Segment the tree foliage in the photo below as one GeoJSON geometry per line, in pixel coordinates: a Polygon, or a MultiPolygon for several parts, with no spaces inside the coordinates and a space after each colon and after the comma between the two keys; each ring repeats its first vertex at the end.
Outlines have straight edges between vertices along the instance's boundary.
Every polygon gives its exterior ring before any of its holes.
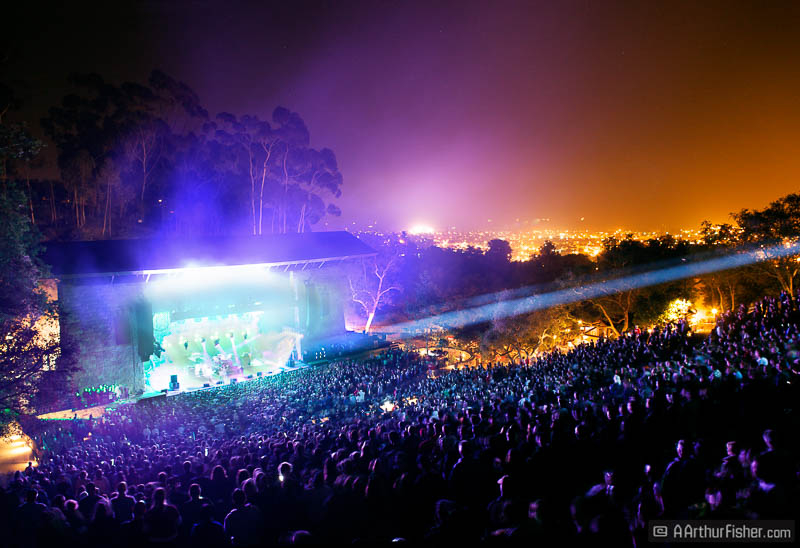
{"type": "Polygon", "coordinates": [[[800,194],[789,194],[771,203],[762,210],[744,209],[732,215],[741,229],[741,241],[759,246],[763,260],[755,266],[760,273],[775,280],[782,290],[794,296],[795,282],[800,271],[800,263],[797,256],[787,256],[775,253],[775,247],[795,245],[800,241],[800,194]]]}
{"type": "Polygon", "coordinates": [[[49,276],[48,270],[39,257],[38,234],[27,215],[25,194],[11,181],[0,193],[0,428],[4,429],[21,413],[30,411],[56,394],[55,389],[61,389],[63,383],[74,370],[73,353],[71,349],[61,346],[58,337],[58,307],[49,299],[41,281],[49,276]]]}
{"type": "Polygon", "coordinates": [[[212,118],[192,89],[161,72],[154,70],[146,84],[131,82],[115,85],[94,74],[71,76],[75,92],[64,97],[41,122],[44,132],[56,144],[64,198],[56,204],[57,191],[43,196],[34,203],[47,202],[56,215],[42,215],[48,230],[75,237],[126,237],[154,231],[180,233],[203,228],[208,234],[246,232],[253,234],[301,232],[308,230],[327,216],[341,214],[334,202],[341,194],[342,177],[333,151],[310,147],[310,134],[300,115],[278,106],[268,122],[255,116],[221,113],[212,118]]]}

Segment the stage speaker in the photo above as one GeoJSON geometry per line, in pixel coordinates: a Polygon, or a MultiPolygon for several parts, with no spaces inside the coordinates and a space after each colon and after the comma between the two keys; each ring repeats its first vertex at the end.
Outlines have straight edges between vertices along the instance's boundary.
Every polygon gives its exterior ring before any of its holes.
{"type": "Polygon", "coordinates": [[[204,383],[203,386],[203,388],[209,388],[211,385],[208,383],[204,383]]]}
{"type": "Polygon", "coordinates": [[[230,384],[236,384],[238,381],[238,379],[236,378],[231,378],[230,380],[230,384]]]}
{"type": "Polygon", "coordinates": [[[263,376],[263,372],[259,371],[258,373],[257,371],[257,377],[261,377],[263,376]]]}
{"type": "Polygon", "coordinates": [[[169,386],[170,390],[178,390],[180,385],[179,384],[177,375],[171,375],[170,380],[169,386]]]}
{"type": "Polygon", "coordinates": [[[249,379],[253,379],[253,375],[251,373],[249,376],[248,374],[246,378],[249,379]]]}
{"type": "Polygon", "coordinates": [[[154,350],[153,318],[152,305],[148,300],[143,299],[136,302],[133,307],[136,327],[137,340],[139,357],[143,362],[149,359],[154,350]]]}
{"type": "Polygon", "coordinates": [[[122,309],[117,311],[114,317],[114,332],[115,344],[120,345],[127,345],[131,343],[131,339],[130,326],[128,318],[128,309],[122,309]]]}

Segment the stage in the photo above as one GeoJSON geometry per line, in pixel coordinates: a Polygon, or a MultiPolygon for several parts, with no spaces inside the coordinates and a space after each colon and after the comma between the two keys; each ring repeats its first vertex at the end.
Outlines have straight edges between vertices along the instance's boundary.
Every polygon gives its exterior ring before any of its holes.
{"type": "Polygon", "coordinates": [[[50,242],[47,246],[47,260],[57,278],[57,300],[65,312],[58,322],[61,340],[75,345],[80,368],[72,376],[70,389],[75,393],[102,391],[109,386],[118,387],[123,395],[206,388],[282,372],[299,361],[332,357],[345,350],[328,342],[345,335],[344,308],[350,297],[342,265],[374,256],[376,252],[345,231],[253,237],[229,237],[69,242],[50,242]]]}
{"type": "Polygon", "coordinates": [[[211,272],[188,272],[147,283],[145,293],[150,313],[143,318],[150,323],[148,331],[152,332],[153,351],[144,365],[145,391],[175,390],[175,382],[182,388],[198,388],[252,376],[274,374],[299,357],[300,342],[303,336],[298,326],[299,306],[295,297],[296,284],[295,277],[249,269],[229,270],[211,272]]]}
{"type": "Polygon", "coordinates": [[[294,364],[270,368],[268,371],[262,371],[260,377],[258,374],[250,376],[234,376],[223,382],[219,382],[212,385],[191,388],[182,386],[176,390],[165,389],[149,391],[137,396],[81,409],[67,409],[38,415],[37,418],[41,420],[70,420],[75,418],[86,420],[90,418],[95,419],[102,417],[107,409],[111,409],[123,405],[135,403],[158,397],[172,397],[183,393],[204,390],[212,390],[226,385],[242,383],[287,372],[299,370],[310,366],[302,362],[295,362],[294,364]]]}
{"type": "Polygon", "coordinates": [[[188,372],[181,373],[181,370],[173,365],[165,365],[156,369],[150,378],[151,386],[142,397],[164,394],[165,390],[168,396],[184,392],[217,387],[233,383],[244,382],[262,377],[268,377],[290,371],[294,371],[308,366],[300,361],[292,364],[280,365],[273,365],[262,367],[246,367],[240,372],[233,372],[229,375],[214,375],[210,378],[193,375],[188,372]],[[179,379],[177,388],[170,387],[170,379],[172,374],[177,374],[179,379]],[[152,382],[155,375],[156,381],[152,382]]]}

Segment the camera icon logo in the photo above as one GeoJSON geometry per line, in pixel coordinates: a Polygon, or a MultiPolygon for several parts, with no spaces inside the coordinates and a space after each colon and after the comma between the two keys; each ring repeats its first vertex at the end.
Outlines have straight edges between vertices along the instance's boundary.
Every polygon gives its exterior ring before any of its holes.
{"type": "Polygon", "coordinates": [[[654,525],[652,528],[652,533],[653,537],[658,538],[667,538],[669,535],[669,530],[667,525],[654,525]]]}

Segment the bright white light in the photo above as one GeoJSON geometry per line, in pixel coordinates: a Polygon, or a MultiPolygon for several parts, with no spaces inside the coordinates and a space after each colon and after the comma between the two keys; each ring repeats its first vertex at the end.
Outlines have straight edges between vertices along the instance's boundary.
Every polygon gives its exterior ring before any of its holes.
{"type": "Polygon", "coordinates": [[[434,234],[434,228],[428,225],[422,224],[414,224],[408,232],[413,235],[430,234],[434,234]]]}
{"type": "Polygon", "coordinates": [[[156,300],[170,294],[193,292],[205,292],[214,287],[263,286],[269,284],[285,284],[283,277],[269,271],[264,265],[239,265],[237,266],[227,266],[189,267],[173,270],[148,282],[146,286],[145,293],[148,298],[156,300]]]}
{"type": "Polygon", "coordinates": [[[392,402],[387,400],[387,401],[383,403],[380,407],[386,412],[392,412],[395,408],[395,404],[392,402]]]}

